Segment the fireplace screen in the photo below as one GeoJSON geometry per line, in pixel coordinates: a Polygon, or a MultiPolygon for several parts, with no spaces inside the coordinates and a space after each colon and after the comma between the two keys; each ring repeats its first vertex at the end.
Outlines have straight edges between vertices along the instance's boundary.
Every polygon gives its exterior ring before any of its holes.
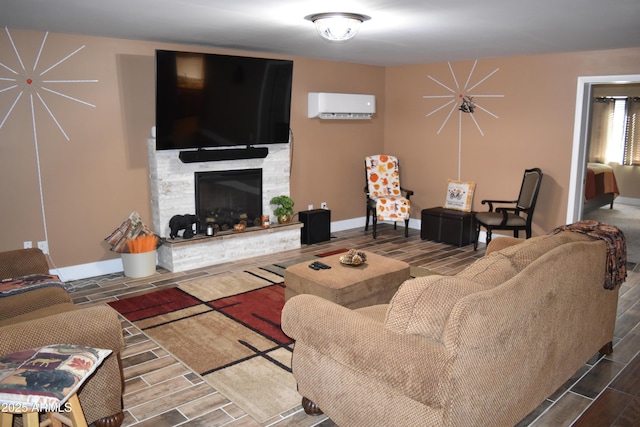
{"type": "Polygon", "coordinates": [[[212,224],[221,231],[232,230],[234,225],[242,221],[246,222],[247,227],[260,226],[262,213],[262,169],[247,169],[242,170],[195,172],[195,179],[196,213],[200,221],[201,230],[205,229],[207,225],[212,224]]]}

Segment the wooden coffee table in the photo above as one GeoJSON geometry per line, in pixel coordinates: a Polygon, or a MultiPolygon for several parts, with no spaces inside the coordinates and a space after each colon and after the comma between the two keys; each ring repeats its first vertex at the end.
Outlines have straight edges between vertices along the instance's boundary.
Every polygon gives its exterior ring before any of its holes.
{"type": "Polygon", "coordinates": [[[357,308],[379,304],[384,304],[389,302],[401,284],[410,277],[410,267],[407,263],[368,252],[365,252],[367,256],[367,262],[359,266],[342,265],[338,259],[345,254],[338,254],[300,263],[289,267],[284,271],[285,291],[285,301],[299,294],[313,294],[349,308],[357,308]],[[308,267],[315,261],[319,261],[332,268],[315,270],[308,267]]]}

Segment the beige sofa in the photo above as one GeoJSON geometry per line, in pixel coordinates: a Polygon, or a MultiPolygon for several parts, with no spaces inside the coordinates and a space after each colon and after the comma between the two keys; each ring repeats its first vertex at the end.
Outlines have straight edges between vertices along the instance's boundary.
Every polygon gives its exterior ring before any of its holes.
{"type": "MultiPolygon", "coordinates": [[[[69,294],[61,287],[52,286],[37,289],[0,298],[0,355],[51,344],[75,344],[108,349],[114,351],[103,363],[82,387],[78,395],[87,422],[98,427],[119,427],[123,421],[122,394],[124,388],[120,358],[120,354],[124,348],[124,341],[122,327],[116,312],[106,305],[86,308],[82,308],[74,304],[69,294]]],[[[48,264],[46,258],[39,249],[21,249],[12,251],[0,252],[0,279],[18,278],[32,274],[48,274],[48,264]]]]}
{"type": "Polygon", "coordinates": [[[405,281],[389,304],[351,310],[312,295],[298,295],[287,302],[282,315],[283,331],[295,340],[292,367],[307,413],[323,412],[340,426],[513,426],[552,394],[597,352],[611,352],[619,291],[604,289],[606,243],[578,233],[565,231],[555,235],[537,237],[524,241],[509,238],[493,240],[484,257],[455,276],[429,276],[405,281]]]}

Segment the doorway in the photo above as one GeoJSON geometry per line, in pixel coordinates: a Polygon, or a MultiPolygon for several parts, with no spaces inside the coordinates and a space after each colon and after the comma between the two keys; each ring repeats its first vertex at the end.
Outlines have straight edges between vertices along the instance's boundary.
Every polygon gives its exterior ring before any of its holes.
{"type": "Polygon", "coordinates": [[[599,84],[619,84],[640,83],[640,74],[633,75],[591,76],[582,77],[578,77],[576,101],[576,108],[574,120],[574,131],[568,201],[566,221],[567,224],[578,221],[582,218],[583,210],[583,198],[586,169],[589,128],[590,106],[590,102],[593,86],[599,84]]]}
{"type": "MultiPolygon", "coordinates": [[[[570,224],[583,219],[584,195],[589,131],[591,112],[591,99],[594,86],[604,84],[623,84],[640,83],[640,75],[616,75],[614,76],[599,76],[579,77],[577,90],[571,170],[566,223],[570,224]]],[[[615,211],[610,211],[607,207],[599,209],[586,215],[585,219],[592,219],[618,226],[624,232],[627,239],[628,261],[640,264],[640,207],[636,206],[622,205],[614,203],[615,211]]]]}

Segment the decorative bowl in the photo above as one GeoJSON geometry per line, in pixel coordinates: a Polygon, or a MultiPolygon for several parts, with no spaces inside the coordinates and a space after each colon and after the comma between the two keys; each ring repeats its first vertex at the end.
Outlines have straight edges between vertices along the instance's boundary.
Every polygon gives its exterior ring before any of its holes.
{"type": "Polygon", "coordinates": [[[364,252],[358,251],[351,249],[346,254],[339,257],[340,263],[344,265],[357,266],[361,265],[366,263],[366,255],[364,252]]]}

